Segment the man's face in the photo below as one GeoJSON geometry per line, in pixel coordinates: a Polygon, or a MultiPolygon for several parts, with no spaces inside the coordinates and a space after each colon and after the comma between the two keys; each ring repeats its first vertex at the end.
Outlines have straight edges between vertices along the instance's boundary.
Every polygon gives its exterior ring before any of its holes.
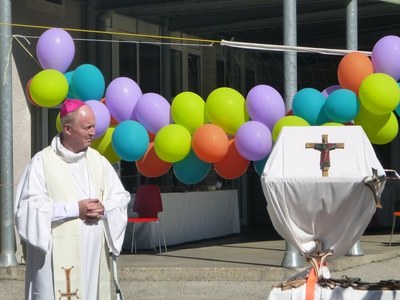
{"type": "Polygon", "coordinates": [[[66,124],[66,128],[65,128],[67,135],[66,139],[70,150],[76,153],[84,150],[88,148],[92,143],[93,136],[95,135],[95,116],[93,112],[89,106],[86,105],[81,107],[75,112],[76,114],[69,124],[66,124]]]}

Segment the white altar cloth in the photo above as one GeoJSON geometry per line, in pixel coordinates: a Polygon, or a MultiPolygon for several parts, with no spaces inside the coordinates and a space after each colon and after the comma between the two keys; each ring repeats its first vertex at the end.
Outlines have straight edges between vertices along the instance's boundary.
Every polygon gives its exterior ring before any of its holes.
{"type": "Polygon", "coordinates": [[[360,126],[310,126],[306,127],[284,127],[275,144],[264,169],[261,179],[262,186],[267,203],[267,209],[274,227],[283,238],[294,245],[303,254],[311,254],[315,249],[315,240],[322,241],[322,250],[333,250],[333,255],[328,260],[332,260],[345,254],[352,245],[360,238],[373,215],[375,211],[375,203],[373,194],[364,183],[365,178],[372,175],[372,168],[378,169],[378,175],[385,174],[383,168],[376,156],[371,144],[360,126]],[[306,143],[321,143],[323,134],[328,134],[328,143],[344,143],[344,149],[337,149],[330,151],[330,165],[328,177],[322,177],[320,166],[320,151],[305,148],[306,143]]]}
{"type": "MultiPolygon", "coordinates": [[[[238,197],[237,190],[219,190],[215,191],[202,191],[178,193],[161,193],[164,211],[159,214],[164,230],[167,246],[179,244],[187,242],[224,236],[240,232],[240,223],[238,197]]],[[[151,234],[149,225],[141,224],[137,224],[136,229],[137,249],[151,249],[151,242],[150,238],[151,234]]],[[[124,249],[130,249],[131,245],[132,226],[128,226],[125,234],[124,249]]],[[[131,195],[133,200],[129,205],[128,210],[128,216],[133,216],[132,211],[132,207],[135,195],[131,195]]],[[[155,231],[156,246],[158,246],[157,236],[155,231]]]]}
{"type": "MultiPolygon", "coordinates": [[[[352,288],[345,288],[337,287],[332,290],[329,288],[324,288],[317,284],[315,288],[314,295],[314,299],[326,299],[339,300],[343,299],[356,300],[393,300],[400,299],[400,291],[398,290],[389,291],[367,290],[356,290],[352,288]]],[[[273,288],[269,295],[268,300],[302,300],[306,299],[306,286],[305,284],[297,288],[283,291],[279,288],[273,288]]]]}

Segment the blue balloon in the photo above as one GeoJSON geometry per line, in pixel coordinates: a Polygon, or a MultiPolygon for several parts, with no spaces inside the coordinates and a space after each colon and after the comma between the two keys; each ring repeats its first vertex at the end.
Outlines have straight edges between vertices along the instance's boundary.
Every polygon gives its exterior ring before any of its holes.
{"type": "Polygon", "coordinates": [[[187,156],[182,160],[173,164],[173,171],[178,180],[185,184],[195,184],[203,180],[207,175],[210,169],[212,164],[204,162],[198,158],[192,149],[187,156]]]}
{"type": "Polygon", "coordinates": [[[83,101],[90,100],[101,100],[104,95],[105,89],[105,80],[103,75],[99,69],[95,66],[90,64],[83,64],[76,68],[72,74],[70,87],[73,95],[77,98],[83,101]]]}
{"type": "Polygon", "coordinates": [[[326,100],[324,108],[327,116],[333,121],[340,123],[350,122],[355,118],[358,113],[359,109],[359,102],[356,95],[353,91],[346,89],[338,89],[329,94],[326,100]]]}
{"type": "Polygon", "coordinates": [[[257,174],[260,176],[262,175],[264,168],[268,159],[269,155],[264,158],[260,160],[254,161],[253,162],[254,167],[257,174]]]}
{"type": "Polygon", "coordinates": [[[115,127],[112,137],[112,146],[117,155],[123,160],[130,162],[136,161],[143,156],[146,152],[149,145],[149,136],[146,130],[143,125],[136,121],[128,120],[120,123],[115,127]]]}
{"type": "Polygon", "coordinates": [[[325,98],[323,94],[319,91],[313,88],[304,88],[296,93],[293,99],[292,108],[293,114],[304,119],[311,125],[320,125],[325,123],[330,120],[326,115],[324,110],[325,98]]]}

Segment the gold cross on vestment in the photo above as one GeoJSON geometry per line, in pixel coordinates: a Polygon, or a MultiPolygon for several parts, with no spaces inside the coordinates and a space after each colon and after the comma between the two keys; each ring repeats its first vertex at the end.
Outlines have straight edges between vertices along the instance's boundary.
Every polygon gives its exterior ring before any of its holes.
{"type": "Polygon", "coordinates": [[[71,292],[71,285],[70,278],[70,274],[73,268],[73,266],[70,268],[61,268],[65,271],[66,281],[66,292],[64,293],[59,290],[60,296],[59,300],[60,300],[65,297],[66,298],[69,300],[71,300],[72,297],[77,297],[75,298],[79,299],[79,297],[77,293],[78,291],[78,289],[77,288],[75,292],[71,292]]]}
{"type": "Polygon", "coordinates": [[[322,143],[306,143],[305,146],[307,148],[311,148],[317,150],[321,152],[320,157],[320,168],[322,171],[322,176],[324,177],[328,177],[328,172],[330,165],[330,157],[329,153],[331,150],[340,149],[344,149],[344,143],[328,143],[328,135],[326,134],[322,134],[322,143]]]}

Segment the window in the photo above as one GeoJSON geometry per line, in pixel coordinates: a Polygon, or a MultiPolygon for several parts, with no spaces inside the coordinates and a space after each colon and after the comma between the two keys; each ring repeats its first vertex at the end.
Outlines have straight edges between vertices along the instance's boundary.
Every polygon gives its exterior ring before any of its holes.
{"type": "Polygon", "coordinates": [[[182,53],[179,51],[171,49],[171,96],[174,97],[180,93],[182,92],[182,53]]]}
{"type": "Polygon", "coordinates": [[[120,43],[119,48],[119,76],[123,77],[127,77],[132,79],[136,81],[138,80],[137,75],[137,44],[135,43],[120,43]]]}
{"type": "Polygon", "coordinates": [[[156,93],[160,93],[161,89],[161,67],[160,56],[161,54],[160,47],[156,45],[146,44],[139,44],[139,80],[141,89],[143,93],[147,93],[151,92],[156,93]]]}
{"type": "Polygon", "coordinates": [[[188,54],[188,87],[189,91],[199,94],[201,94],[200,78],[201,74],[200,69],[200,56],[193,54],[188,54]]]}
{"type": "Polygon", "coordinates": [[[53,4],[63,5],[63,0],[43,0],[46,2],[55,3],[53,4]]]}
{"type": "Polygon", "coordinates": [[[220,60],[217,60],[216,65],[217,77],[216,82],[217,80],[216,85],[218,87],[225,87],[226,85],[226,77],[225,62],[220,60]]]}

